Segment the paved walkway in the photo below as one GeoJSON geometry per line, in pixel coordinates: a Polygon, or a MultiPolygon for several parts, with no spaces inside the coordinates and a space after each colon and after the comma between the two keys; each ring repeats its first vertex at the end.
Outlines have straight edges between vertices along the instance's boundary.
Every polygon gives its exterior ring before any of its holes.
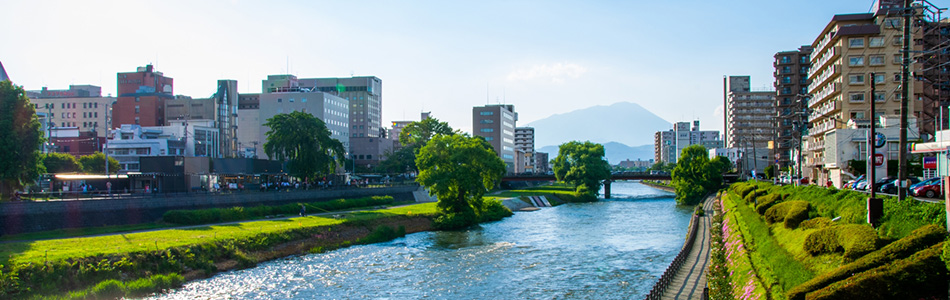
{"type": "Polygon", "coordinates": [[[694,244],[687,259],[680,268],[677,274],[662,295],[662,299],[674,299],[678,300],[689,299],[702,299],[703,290],[706,286],[706,268],[709,263],[710,235],[711,221],[712,215],[715,211],[713,207],[715,196],[711,196],[704,202],[703,207],[705,215],[697,219],[700,223],[698,225],[696,239],[694,244]]]}

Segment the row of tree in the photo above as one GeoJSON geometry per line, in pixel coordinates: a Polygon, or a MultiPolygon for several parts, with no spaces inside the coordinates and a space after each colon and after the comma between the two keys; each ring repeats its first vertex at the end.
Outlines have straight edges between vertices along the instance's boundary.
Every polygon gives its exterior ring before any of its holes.
{"type": "Polygon", "coordinates": [[[723,174],[727,172],[732,168],[732,164],[727,157],[719,156],[709,160],[708,151],[703,145],[692,145],[683,149],[671,174],[672,180],[672,184],[675,189],[677,203],[684,205],[694,205],[701,202],[707,194],[717,191],[722,183],[723,174]]]}
{"type": "MultiPolygon", "coordinates": [[[[93,154],[81,156],[78,159],[72,155],[64,153],[47,153],[41,155],[42,168],[39,173],[68,173],[79,172],[89,174],[105,174],[105,155],[99,151],[93,154]]],[[[109,169],[110,173],[114,174],[118,172],[120,165],[116,159],[109,157],[109,169]]]]}

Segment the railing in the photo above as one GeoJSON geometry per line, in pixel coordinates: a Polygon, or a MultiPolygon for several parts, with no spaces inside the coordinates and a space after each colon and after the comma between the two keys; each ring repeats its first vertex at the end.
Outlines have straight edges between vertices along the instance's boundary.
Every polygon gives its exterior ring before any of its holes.
{"type": "Polygon", "coordinates": [[[656,300],[661,299],[663,293],[668,287],[676,275],[680,268],[686,261],[695,242],[695,238],[697,233],[700,217],[694,214],[691,222],[691,226],[687,238],[686,243],[670,265],[664,272],[645,299],[650,300],[656,300]]]}

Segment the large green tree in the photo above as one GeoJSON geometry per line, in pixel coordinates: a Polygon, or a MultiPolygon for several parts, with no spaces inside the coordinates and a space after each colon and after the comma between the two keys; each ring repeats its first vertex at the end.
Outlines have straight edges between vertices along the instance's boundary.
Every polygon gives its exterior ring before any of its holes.
{"type": "Polygon", "coordinates": [[[572,141],[559,146],[558,156],[553,161],[553,170],[558,181],[566,182],[575,186],[577,193],[593,196],[597,195],[603,181],[610,178],[610,166],[605,158],[605,151],[603,145],[586,141],[582,143],[577,141],[572,141]]]}
{"type": "Polygon", "coordinates": [[[314,178],[327,174],[332,174],[337,166],[342,165],[345,160],[345,149],[340,141],[331,138],[331,132],[323,121],[307,113],[297,111],[287,114],[278,114],[267,120],[265,124],[269,129],[266,133],[268,139],[264,144],[264,151],[270,158],[288,162],[288,174],[298,178],[314,178]]]}
{"type": "Polygon", "coordinates": [[[699,203],[707,193],[715,190],[721,185],[722,179],[722,172],[725,162],[721,160],[716,159],[712,162],[708,157],[708,152],[706,148],[701,145],[692,145],[683,149],[675,167],[672,172],[672,184],[676,192],[676,199],[678,204],[693,205],[699,203]]]}
{"type": "Polygon", "coordinates": [[[14,85],[9,81],[0,81],[0,199],[11,199],[13,192],[34,181],[42,168],[39,148],[45,140],[40,129],[41,125],[33,107],[22,88],[14,85]]]}
{"type": "Polygon", "coordinates": [[[82,170],[82,166],[79,161],[72,155],[65,153],[49,153],[42,155],[42,161],[47,173],[63,173],[78,172],[82,170]]]}
{"type": "MultiPolygon", "coordinates": [[[[81,156],[79,159],[79,163],[81,164],[83,172],[90,174],[105,174],[105,155],[101,152],[96,152],[92,154],[81,156]]],[[[120,164],[114,157],[109,157],[109,174],[115,174],[119,172],[120,164]]]]}
{"type": "Polygon", "coordinates": [[[420,171],[416,181],[425,187],[439,199],[438,206],[442,213],[458,216],[468,224],[473,224],[484,209],[483,195],[497,184],[506,172],[505,164],[494,152],[491,145],[483,139],[462,134],[436,135],[420,149],[415,162],[420,171]]]}

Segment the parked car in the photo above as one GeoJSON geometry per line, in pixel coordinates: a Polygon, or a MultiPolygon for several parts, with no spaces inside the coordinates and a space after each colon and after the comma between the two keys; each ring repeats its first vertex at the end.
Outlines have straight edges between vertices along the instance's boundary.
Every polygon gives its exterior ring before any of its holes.
{"type": "Polygon", "coordinates": [[[926,185],[919,186],[911,190],[911,195],[916,196],[921,196],[929,198],[933,198],[942,195],[941,186],[939,180],[937,183],[926,185]]]}
{"type": "Polygon", "coordinates": [[[868,182],[866,179],[862,179],[862,180],[856,182],[853,187],[854,190],[865,190],[868,184],[868,182]]]}
{"type": "Polygon", "coordinates": [[[909,187],[909,191],[920,186],[928,185],[936,183],[940,183],[941,177],[932,177],[934,178],[927,179],[915,184],[913,184],[909,187]]]}
{"type": "MultiPolygon", "coordinates": [[[[880,185],[878,188],[878,191],[884,193],[896,194],[897,192],[897,179],[895,179],[880,185]]],[[[907,179],[910,180],[912,185],[922,182],[918,178],[914,177],[911,177],[907,179]]]]}

